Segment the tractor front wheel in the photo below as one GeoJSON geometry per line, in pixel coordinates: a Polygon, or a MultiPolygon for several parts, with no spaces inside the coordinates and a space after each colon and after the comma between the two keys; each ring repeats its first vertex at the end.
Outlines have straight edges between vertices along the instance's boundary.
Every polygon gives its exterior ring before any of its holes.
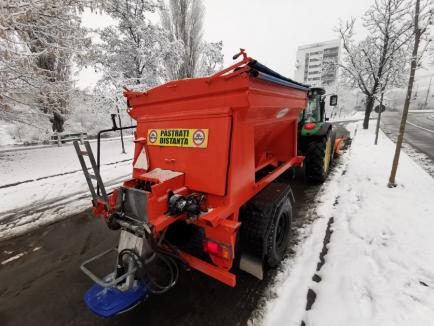
{"type": "Polygon", "coordinates": [[[309,179],[316,182],[324,182],[326,179],[330,170],[333,155],[334,143],[335,138],[332,132],[328,132],[326,136],[321,137],[317,137],[310,142],[307,146],[305,157],[306,176],[309,179]]]}

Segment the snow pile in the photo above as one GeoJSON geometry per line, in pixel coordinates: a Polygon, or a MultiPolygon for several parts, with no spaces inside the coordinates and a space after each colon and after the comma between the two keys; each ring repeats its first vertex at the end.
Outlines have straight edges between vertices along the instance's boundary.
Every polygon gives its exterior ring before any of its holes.
{"type": "Polygon", "coordinates": [[[434,320],[434,256],[431,251],[434,246],[434,207],[432,201],[434,197],[434,179],[402,152],[397,177],[398,187],[393,189],[386,188],[395,145],[381,132],[378,146],[373,146],[374,128],[366,131],[359,127],[349,154],[341,168],[343,173],[336,173],[334,178],[325,186],[316,213],[320,216],[307,232],[311,234],[296,248],[298,253],[292,262],[287,262],[286,269],[279,277],[275,285],[276,298],[269,301],[264,312],[263,325],[299,325],[303,320],[306,326],[314,325],[432,325],[434,320]],[[324,264],[317,272],[316,269],[327,225],[330,220],[332,232],[324,264]],[[316,294],[310,309],[306,309],[308,289],[316,294]],[[315,272],[321,279],[311,280],[315,272]]]}

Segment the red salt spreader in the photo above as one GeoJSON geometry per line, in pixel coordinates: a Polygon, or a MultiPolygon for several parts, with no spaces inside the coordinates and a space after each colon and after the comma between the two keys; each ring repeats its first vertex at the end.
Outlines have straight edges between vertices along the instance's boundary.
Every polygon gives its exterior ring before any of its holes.
{"type": "Polygon", "coordinates": [[[134,137],[135,146],[132,177],[110,193],[106,191],[89,144],[85,143],[86,150],[82,150],[76,142],[75,146],[93,197],[94,214],[105,218],[108,228],[120,233],[119,245],[83,263],[82,270],[94,280],[96,284],[85,294],[85,301],[94,312],[107,318],[132,307],[152,293],[163,293],[176,284],[180,266],[189,270],[194,269],[234,288],[237,278],[233,271],[238,268],[262,278],[263,266],[274,267],[279,264],[287,247],[293,211],[294,200],[288,179],[281,176],[290,168],[302,165],[304,157],[297,155],[297,124],[299,113],[306,107],[308,86],[283,77],[248,56],[242,49],[234,58],[242,57],[241,61],[209,77],[172,81],[144,92],[124,91],[130,116],[138,122],[134,137]],[[115,270],[102,279],[89,269],[90,264],[111,253],[116,255],[115,270]],[[88,171],[84,162],[87,154],[94,171],[88,171]],[[97,181],[99,191],[95,191],[93,180],[97,181]]]}

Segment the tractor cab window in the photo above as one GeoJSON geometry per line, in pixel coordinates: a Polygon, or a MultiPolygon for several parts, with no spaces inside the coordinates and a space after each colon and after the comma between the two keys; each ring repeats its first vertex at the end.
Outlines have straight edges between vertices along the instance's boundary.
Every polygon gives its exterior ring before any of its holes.
{"type": "Polygon", "coordinates": [[[308,100],[308,105],[304,113],[304,117],[306,122],[316,122],[320,121],[320,106],[319,99],[316,95],[315,97],[309,97],[308,100]]]}

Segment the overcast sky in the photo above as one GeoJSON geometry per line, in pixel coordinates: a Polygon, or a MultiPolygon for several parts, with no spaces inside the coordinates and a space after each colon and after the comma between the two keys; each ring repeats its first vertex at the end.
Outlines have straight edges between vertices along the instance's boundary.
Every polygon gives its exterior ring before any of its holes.
{"type": "Polygon", "coordinates": [[[224,44],[225,64],[232,63],[232,55],[237,52],[240,47],[245,48],[250,56],[275,69],[282,74],[292,77],[295,69],[295,56],[297,47],[306,44],[330,40],[338,38],[334,29],[339,23],[339,19],[346,20],[352,16],[359,17],[368,9],[373,0],[354,1],[344,0],[248,0],[204,0],[206,11],[204,31],[205,39],[211,41],[222,40],[224,44]]]}
{"type": "MultiPolygon", "coordinates": [[[[222,40],[224,45],[225,65],[232,64],[232,55],[238,52],[240,48],[245,48],[250,56],[282,74],[293,78],[295,66],[295,58],[297,47],[301,45],[335,39],[339,37],[334,30],[339,24],[339,21],[357,17],[359,22],[356,31],[359,37],[365,34],[359,19],[375,0],[307,0],[301,1],[295,0],[203,0],[206,10],[204,25],[204,39],[212,42],[222,40]]],[[[83,24],[88,27],[96,28],[105,26],[113,21],[108,17],[85,14],[83,18],[83,24]]],[[[93,71],[89,70],[80,75],[79,87],[83,87],[94,84],[98,77],[93,71]]],[[[425,75],[429,78],[430,73],[420,71],[418,75],[425,75]]]]}

